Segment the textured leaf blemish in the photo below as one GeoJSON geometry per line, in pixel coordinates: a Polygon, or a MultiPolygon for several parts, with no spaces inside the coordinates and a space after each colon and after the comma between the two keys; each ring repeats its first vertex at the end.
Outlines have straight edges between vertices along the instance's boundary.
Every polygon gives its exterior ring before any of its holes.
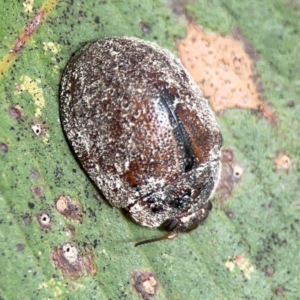
{"type": "Polygon", "coordinates": [[[133,286],[136,291],[143,300],[151,299],[151,298],[155,297],[158,291],[158,285],[159,287],[158,281],[154,276],[153,274],[149,272],[145,272],[135,271],[132,276],[133,280],[134,281],[133,286]]]}
{"type": "Polygon", "coordinates": [[[74,243],[67,242],[56,248],[52,251],[51,256],[53,262],[56,267],[61,270],[66,279],[75,280],[82,276],[91,275],[96,275],[96,268],[94,264],[93,252],[88,252],[84,255],[81,255],[80,251],[74,243]]]}

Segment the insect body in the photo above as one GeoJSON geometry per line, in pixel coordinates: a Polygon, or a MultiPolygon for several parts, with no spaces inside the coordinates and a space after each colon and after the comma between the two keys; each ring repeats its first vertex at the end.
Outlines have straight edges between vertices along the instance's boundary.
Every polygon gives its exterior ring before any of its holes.
{"type": "Polygon", "coordinates": [[[114,37],[97,41],[84,47],[70,61],[63,75],[61,89],[61,119],[67,138],[83,167],[111,204],[116,207],[126,208],[130,216],[138,223],[144,226],[153,227],[164,225],[166,230],[173,232],[165,238],[173,237],[176,232],[191,230],[206,218],[211,208],[210,201],[219,179],[220,163],[220,151],[222,143],[222,136],[207,101],[182,65],[172,54],[152,43],[135,38],[121,37],[114,37]]]}

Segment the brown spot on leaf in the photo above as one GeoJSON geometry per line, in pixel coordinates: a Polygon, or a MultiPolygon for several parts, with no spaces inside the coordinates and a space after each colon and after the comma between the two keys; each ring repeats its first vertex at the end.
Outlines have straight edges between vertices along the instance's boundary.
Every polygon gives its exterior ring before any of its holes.
{"type": "Polygon", "coordinates": [[[289,108],[295,108],[295,103],[292,99],[291,101],[287,101],[289,102],[285,105],[289,108]]]}
{"type": "Polygon", "coordinates": [[[8,153],[8,147],[6,143],[2,142],[0,142],[0,152],[4,154],[8,153]]]}
{"type": "Polygon", "coordinates": [[[18,106],[11,106],[10,108],[9,106],[8,112],[11,118],[14,119],[21,119],[23,114],[21,108],[18,106]]]}
{"type": "Polygon", "coordinates": [[[76,231],[75,227],[71,225],[67,225],[65,229],[67,235],[72,236],[70,237],[74,237],[76,232],[76,231]]]}
{"type": "Polygon", "coordinates": [[[44,191],[42,186],[40,186],[36,185],[38,186],[33,186],[32,188],[32,192],[34,196],[39,198],[44,195],[44,191]]]}
{"type": "Polygon", "coordinates": [[[234,215],[233,211],[230,210],[226,211],[226,213],[227,217],[231,219],[232,217],[233,219],[234,215]]]}
{"type": "Polygon", "coordinates": [[[30,170],[30,177],[34,179],[39,179],[40,175],[40,173],[38,169],[34,168],[30,170]]]}
{"type": "Polygon", "coordinates": [[[81,255],[79,249],[72,243],[66,243],[56,248],[52,251],[51,256],[53,262],[56,268],[60,269],[66,279],[72,280],[76,280],[80,277],[88,275],[92,276],[96,274],[96,268],[93,259],[93,255],[91,251],[84,255],[81,255]]]}
{"type": "Polygon", "coordinates": [[[292,167],[292,163],[291,160],[284,152],[280,151],[277,154],[276,159],[275,157],[274,162],[276,170],[277,171],[287,171],[292,167]]]}
{"type": "Polygon", "coordinates": [[[42,229],[49,230],[51,230],[52,226],[52,220],[49,214],[48,214],[44,212],[41,212],[37,214],[37,219],[38,223],[42,229]]]}
{"type": "Polygon", "coordinates": [[[140,22],[139,26],[140,26],[141,31],[145,34],[149,34],[150,33],[150,29],[149,25],[144,22],[140,22]]]}
{"type": "Polygon", "coordinates": [[[275,288],[274,292],[276,296],[281,297],[285,296],[284,295],[284,292],[282,287],[278,287],[276,288],[275,288]]]}
{"type": "Polygon", "coordinates": [[[241,165],[236,162],[234,157],[234,153],[232,149],[224,149],[221,154],[221,161],[222,167],[220,180],[219,184],[217,188],[217,192],[221,199],[221,203],[224,203],[228,197],[229,198],[232,194],[233,186],[239,181],[244,171],[244,169],[241,165]]]}
{"type": "Polygon", "coordinates": [[[188,27],[187,37],[178,43],[178,48],[181,60],[203,92],[209,100],[212,107],[217,113],[225,109],[234,107],[259,110],[263,103],[258,92],[255,81],[256,75],[253,69],[253,64],[247,52],[251,52],[251,58],[258,59],[256,52],[246,41],[245,37],[237,29],[234,36],[243,42],[242,43],[231,37],[223,37],[206,33],[196,25],[191,23],[188,27]]]}
{"type": "Polygon", "coordinates": [[[148,272],[143,272],[135,271],[132,276],[134,282],[133,286],[134,288],[138,294],[143,300],[150,299],[156,296],[158,288],[158,282],[154,275],[148,272]]]}
{"type": "Polygon", "coordinates": [[[60,213],[66,217],[81,222],[83,221],[83,210],[81,205],[70,197],[68,196],[62,195],[56,200],[55,205],[55,207],[59,213],[60,213]]]}
{"type": "Polygon", "coordinates": [[[272,277],[274,273],[275,272],[273,268],[269,266],[267,266],[264,271],[265,276],[270,277],[272,277]]]}

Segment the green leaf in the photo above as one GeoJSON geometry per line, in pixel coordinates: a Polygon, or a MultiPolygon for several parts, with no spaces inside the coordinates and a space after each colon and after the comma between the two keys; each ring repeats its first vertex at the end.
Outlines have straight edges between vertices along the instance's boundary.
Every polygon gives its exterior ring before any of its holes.
{"type": "Polygon", "coordinates": [[[139,299],[137,278],[143,273],[159,286],[156,299],[273,299],[282,294],[288,299],[299,298],[299,222],[300,204],[298,195],[299,185],[300,80],[299,75],[300,59],[299,4],[295,1],[170,1],[75,1],[38,0],[21,2],[5,0],[0,9],[0,77],[0,251],[0,299],[139,299]],[[224,112],[218,119],[225,141],[224,148],[231,148],[244,170],[241,180],[236,185],[231,196],[225,201],[216,197],[214,208],[204,226],[188,234],[182,234],[173,241],[159,242],[134,248],[135,242],[162,235],[159,230],[145,228],[133,223],[121,210],[113,208],[99,196],[99,192],[83,171],[67,145],[59,120],[58,96],[61,73],[72,54],[87,42],[109,36],[134,36],[153,41],[175,53],[176,41],[184,37],[187,21],[190,17],[202,26],[217,33],[229,34],[233,27],[238,27],[260,56],[255,68],[264,87],[264,100],[270,104],[275,112],[277,125],[272,127],[259,113],[237,109],[224,112]],[[83,210],[83,221],[71,219],[59,213],[55,204],[60,195],[70,196],[83,210]],[[61,245],[66,245],[70,260],[74,254],[73,244],[85,266],[78,266],[78,277],[73,277],[55,267],[54,262],[71,272],[69,263],[58,254],[61,245]],[[287,172],[275,172],[274,159],[280,150],[292,160],[292,168],[287,172]]]}

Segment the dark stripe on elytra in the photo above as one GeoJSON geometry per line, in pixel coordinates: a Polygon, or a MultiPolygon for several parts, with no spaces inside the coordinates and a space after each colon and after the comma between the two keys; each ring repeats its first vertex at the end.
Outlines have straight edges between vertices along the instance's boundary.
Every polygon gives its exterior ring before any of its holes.
{"type": "Polygon", "coordinates": [[[188,134],[185,129],[175,112],[174,103],[174,98],[166,89],[162,89],[159,94],[159,100],[161,104],[165,109],[167,111],[169,120],[172,126],[174,135],[179,148],[183,149],[184,163],[185,173],[191,170],[193,166],[194,162],[194,156],[191,144],[189,139],[188,134]]]}

